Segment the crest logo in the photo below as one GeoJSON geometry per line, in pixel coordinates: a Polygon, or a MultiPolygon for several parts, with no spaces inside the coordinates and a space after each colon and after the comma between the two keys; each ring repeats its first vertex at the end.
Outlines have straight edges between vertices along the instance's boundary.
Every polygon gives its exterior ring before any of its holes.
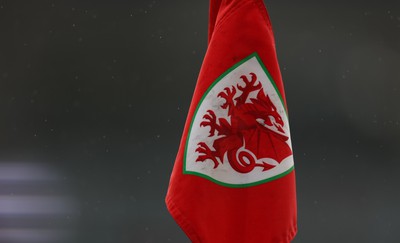
{"type": "Polygon", "coordinates": [[[222,185],[232,187],[245,187],[260,184],[287,175],[293,168],[293,160],[288,120],[281,96],[266,68],[265,68],[257,54],[253,54],[231,68],[215,81],[205,93],[199,103],[192,121],[187,140],[184,157],[184,173],[197,175],[222,185]]]}

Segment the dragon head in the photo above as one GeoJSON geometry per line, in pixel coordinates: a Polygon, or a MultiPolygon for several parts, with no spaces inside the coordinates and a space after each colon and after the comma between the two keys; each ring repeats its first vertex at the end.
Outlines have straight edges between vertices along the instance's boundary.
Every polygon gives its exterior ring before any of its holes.
{"type": "Polygon", "coordinates": [[[257,98],[253,98],[252,101],[255,105],[257,108],[257,115],[256,119],[259,124],[268,129],[271,130],[276,133],[283,135],[285,135],[285,132],[283,128],[284,124],[282,118],[278,112],[275,106],[267,94],[266,96],[262,90],[261,89],[258,93],[257,98]]]}

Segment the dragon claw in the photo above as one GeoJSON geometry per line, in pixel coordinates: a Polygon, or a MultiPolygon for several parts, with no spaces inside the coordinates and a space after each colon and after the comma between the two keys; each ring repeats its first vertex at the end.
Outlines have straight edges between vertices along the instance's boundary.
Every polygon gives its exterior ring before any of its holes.
{"type": "Polygon", "coordinates": [[[224,109],[226,109],[228,106],[233,104],[233,99],[236,93],[236,89],[233,85],[230,90],[229,86],[224,89],[224,92],[220,92],[218,95],[218,97],[225,99],[226,102],[222,105],[220,106],[224,109]]]}
{"type": "Polygon", "coordinates": [[[214,163],[214,169],[218,167],[219,164],[218,161],[214,155],[214,151],[211,150],[206,143],[202,142],[201,141],[198,145],[197,149],[195,151],[199,153],[200,154],[196,160],[196,162],[203,162],[208,159],[212,160],[214,163]]]}
{"type": "Polygon", "coordinates": [[[259,81],[256,85],[257,78],[256,74],[252,73],[250,73],[252,79],[249,82],[249,78],[248,80],[247,76],[243,75],[240,77],[243,81],[246,84],[243,86],[237,85],[238,89],[242,91],[243,92],[249,93],[253,91],[257,90],[261,88],[261,84],[259,81]]]}
{"type": "Polygon", "coordinates": [[[207,110],[208,113],[203,116],[203,119],[206,121],[202,121],[200,124],[201,127],[204,127],[209,126],[210,128],[210,133],[209,137],[214,136],[215,132],[218,128],[217,121],[215,113],[211,110],[207,110]]]}
{"type": "Polygon", "coordinates": [[[250,81],[246,75],[244,75],[240,76],[240,77],[244,83],[244,86],[237,84],[237,88],[243,93],[238,97],[236,99],[239,104],[244,104],[246,101],[250,93],[257,90],[261,89],[262,87],[261,83],[259,81],[256,85],[257,79],[257,77],[255,73],[250,73],[251,77],[251,79],[250,81]]]}

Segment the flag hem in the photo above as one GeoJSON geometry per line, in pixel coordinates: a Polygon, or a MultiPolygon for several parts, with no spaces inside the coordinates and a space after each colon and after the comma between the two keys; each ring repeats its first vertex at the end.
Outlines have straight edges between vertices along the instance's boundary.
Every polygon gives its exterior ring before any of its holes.
{"type": "MultiPolygon", "coordinates": [[[[193,243],[201,243],[201,241],[198,235],[185,216],[178,208],[178,207],[173,201],[173,200],[169,194],[167,194],[165,201],[168,210],[175,221],[183,231],[186,235],[192,242],[193,243]]],[[[286,233],[286,237],[282,237],[282,239],[275,243],[289,243],[294,239],[297,234],[298,230],[297,225],[296,223],[291,229],[289,229],[287,235],[286,233]]]]}
{"type": "Polygon", "coordinates": [[[191,225],[190,226],[189,220],[185,217],[172,200],[168,193],[168,195],[165,200],[166,205],[168,210],[175,221],[193,243],[197,243],[201,242],[200,239],[191,225]]]}

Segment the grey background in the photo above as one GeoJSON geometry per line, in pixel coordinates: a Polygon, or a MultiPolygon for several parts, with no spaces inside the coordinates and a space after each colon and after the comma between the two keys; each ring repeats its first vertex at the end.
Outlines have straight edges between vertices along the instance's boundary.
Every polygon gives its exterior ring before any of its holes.
{"type": "MultiPolygon", "coordinates": [[[[13,205],[13,210],[0,209],[0,242],[190,242],[169,215],[164,204],[164,198],[197,75],[206,49],[208,1],[136,1],[42,0],[36,1],[0,0],[0,170],[0,199],[13,205]],[[17,205],[35,198],[40,201],[33,211],[20,213],[17,205]],[[61,202],[45,201],[56,196],[62,198],[61,202]]],[[[297,176],[299,232],[294,242],[397,242],[400,238],[400,203],[398,171],[400,167],[400,1],[294,1],[272,0],[266,2],[274,28],[278,55],[287,95],[297,176]]]]}

